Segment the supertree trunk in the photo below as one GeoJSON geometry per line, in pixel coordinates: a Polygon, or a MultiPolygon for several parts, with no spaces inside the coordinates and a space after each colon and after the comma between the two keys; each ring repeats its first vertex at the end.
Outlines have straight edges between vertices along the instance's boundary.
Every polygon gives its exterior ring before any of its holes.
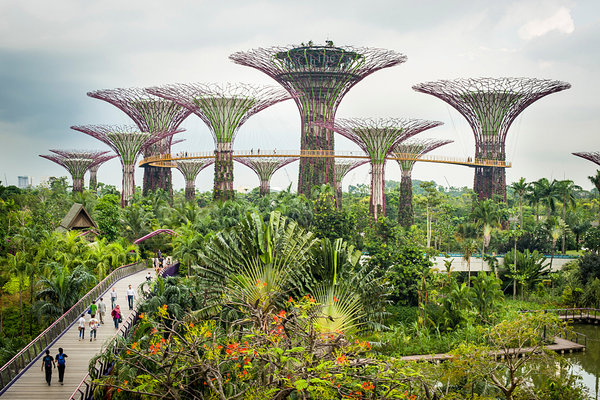
{"type": "Polygon", "coordinates": [[[84,180],[83,177],[78,177],[73,179],[73,186],[72,191],[82,193],[83,191],[84,184],[84,180]]]}
{"type": "Polygon", "coordinates": [[[406,228],[410,228],[414,223],[414,214],[412,202],[413,197],[412,188],[412,180],[410,170],[406,174],[403,170],[401,178],[400,191],[399,204],[398,217],[398,221],[400,225],[406,228]]]}
{"type": "Polygon", "coordinates": [[[217,200],[226,201],[234,198],[233,183],[233,162],[231,144],[230,142],[226,143],[217,143],[215,154],[214,186],[213,193],[213,199],[217,200]]]}
{"type": "Polygon", "coordinates": [[[121,198],[121,207],[124,207],[128,205],[130,201],[134,194],[135,188],[134,171],[135,173],[135,165],[123,165],[122,193],[121,198]]]}
{"type": "Polygon", "coordinates": [[[372,164],[371,175],[371,188],[370,211],[376,221],[380,216],[386,216],[385,207],[385,163],[372,164]]]}
{"type": "Polygon", "coordinates": [[[270,193],[270,181],[268,180],[262,180],[261,178],[260,183],[260,196],[264,197],[270,193]]]}
{"type": "Polygon", "coordinates": [[[159,189],[165,190],[169,194],[169,198],[173,199],[172,198],[173,194],[172,183],[172,172],[170,168],[166,168],[151,166],[145,166],[144,168],[143,195],[145,196],[152,192],[155,192],[159,189]]]}
{"type": "Polygon", "coordinates": [[[195,199],[195,181],[193,180],[186,180],[185,191],[185,197],[186,201],[193,202],[195,199]]]}
{"type": "Polygon", "coordinates": [[[336,181],[335,186],[335,195],[336,207],[339,209],[343,208],[342,207],[342,201],[343,193],[342,182],[340,181],[336,181]]]}
{"type": "MultiPolygon", "coordinates": [[[[334,149],[334,136],[332,131],[322,126],[314,125],[315,122],[329,123],[333,123],[335,111],[329,112],[327,106],[323,105],[315,110],[310,109],[304,111],[308,114],[302,118],[302,122],[301,151],[320,151],[333,153],[334,149]]],[[[324,184],[329,184],[333,189],[335,186],[334,157],[302,157],[300,160],[299,171],[298,194],[310,195],[314,186],[324,184]]]]}
{"type": "Polygon", "coordinates": [[[99,167],[100,166],[98,166],[90,168],[89,185],[89,190],[95,192],[97,188],[97,174],[99,167]]]}

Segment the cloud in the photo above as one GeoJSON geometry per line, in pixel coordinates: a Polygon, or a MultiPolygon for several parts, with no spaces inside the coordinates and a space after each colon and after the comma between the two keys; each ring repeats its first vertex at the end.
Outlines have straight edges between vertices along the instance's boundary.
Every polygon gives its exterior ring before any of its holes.
{"type": "Polygon", "coordinates": [[[561,33],[570,34],[574,32],[575,28],[574,22],[569,8],[561,7],[550,17],[543,19],[536,19],[528,22],[519,29],[519,36],[523,39],[528,40],[546,35],[548,32],[557,31],[561,33]]]}

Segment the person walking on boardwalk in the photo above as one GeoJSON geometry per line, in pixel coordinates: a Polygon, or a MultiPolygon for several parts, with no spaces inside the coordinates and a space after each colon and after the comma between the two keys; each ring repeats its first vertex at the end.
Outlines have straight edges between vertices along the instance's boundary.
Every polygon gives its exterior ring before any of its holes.
{"type": "Polygon", "coordinates": [[[59,353],[55,356],[55,360],[57,365],[59,377],[59,383],[63,386],[65,368],[66,364],[66,358],[69,356],[65,354],[64,355],[63,348],[58,348],[59,353]]]}
{"type": "Polygon", "coordinates": [[[98,308],[98,305],[97,305],[95,300],[92,300],[92,304],[90,306],[89,311],[89,315],[90,313],[92,318],[94,318],[96,316],[98,308]]]}
{"type": "Polygon", "coordinates": [[[111,303],[111,308],[114,309],[116,304],[117,297],[117,293],[115,287],[113,287],[111,293],[110,291],[111,303]]]}
{"type": "Polygon", "coordinates": [[[135,294],[135,290],[133,289],[131,284],[129,284],[126,293],[128,301],[129,310],[133,310],[134,300],[135,294]]]}
{"type": "Polygon", "coordinates": [[[78,321],[79,337],[79,341],[85,339],[85,326],[86,322],[85,318],[85,314],[82,314],[78,321]]]}
{"type": "Polygon", "coordinates": [[[105,315],[106,309],[106,305],[103,301],[103,298],[101,297],[98,303],[98,309],[99,319],[101,324],[105,324],[103,320],[105,315]]]}
{"type": "Polygon", "coordinates": [[[97,337],[97,330],[99,325],[99,321],[93,315],[89,322],[90,332],[90,342],[92,341],[92,337],[94,338],[93,340],[95,341],[97,337]]]}
{"type": "Polygon", "coordinates": [[[150,271],[148,271],[146,276],[145,278],[147,282],[150,282],[152,280],[152,276],[150,271]]]}
{"type": "Polygon", "coordinates": [[[46,355],[43,357],[41,370],[44,371],[45,369],[45,379],[49,387],[51,385],[52,369],[53,367],[56,368],[56,365],[53,358],[50,355],[50,351],[46,349],[46,355]]]}
{"type": "Polygon", "coordinates": [[[117,306],[112,310],[111,315],[113,319],[116,330],[117,329],[119,328],[119,323],[121,319],[121,312],[120,307],[119,305],[115,305],[117,306]]]}

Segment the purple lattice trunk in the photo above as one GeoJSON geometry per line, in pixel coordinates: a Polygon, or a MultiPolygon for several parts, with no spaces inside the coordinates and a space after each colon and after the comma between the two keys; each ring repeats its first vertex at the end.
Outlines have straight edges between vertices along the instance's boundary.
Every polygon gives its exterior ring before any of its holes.
{"type": "Polygon", "coordinates": [[[84,183],[84,179],[82,176],[81,178],[73,179],[73,184],[72,191],[82,193],[83,191],[84,183]]]}
{"type": "MultiPolygon", "coordinates": [[[[334,157],[301,157],[299,163],[298,194],[303,194],[309,198],[314,186],[319,186],[323,184],[329,184],[333,189],[335,185],[334,157]]],[[[314,110],[314,114],[306,116],[302,121],[301,151],[310,150],[315,150],[329,152],[334,152],[334,136],[332,131],[320,126],[313,125],[313,121],[333,122],[334,115],[328,115],[327,108],[323,106],[322,110],[314,110]],[[318,118],[314,115],[322,115],[323,117],[318,118]],[[318,113],[322,111],[325,113],[318,113]]]]}
{"type": "Polygon", "coordinates": [[[342,182],[340,181],[336,181],[335,186],[335,195],[336,207],[339,209],[343,208],[342,207],[342,199],[343,193],[342,188],[342,182]]]}
{"type": "Polygon", "coordinates": [[[121,196],[121,207],[124,207],[128,205],[130,201],[134,194],[135,186],[135,176],[134,178],[135,166],[133,165],[123,165],[122,193],[121,196]]]}
{"type": "Polygon", "coordinates": [[[143,191],[143,195],[145,196],[152,192],[156,192],[159,188],[169,194],[169,198],[172,198],[173,194],[172,183],[172,172],[170,168],[157,167],[153,166],[144,166],[143,191]]]}
{"type": "Polygon", "coordinates": [[[399,200],[398,220],[399,224],[406,228],[408,228],[414,224],[414,214],[412,202],[413,197],[412,188],[412,180],[410,171],[402,171],[399,200]]]}
{"type": "Polygon", "coordinates": [[[224,201],[229,200],[234,198],[233,183],[233,161],[231,143],[217,143],[215,154],[215,161],[213,199],[224,201]]]}
{"type": "Polygon", "coordinates": [[[97,174],[99,167],[100,166],[90,167],[89,186],[89,190],[95,192],[97,188],[97,174]]]}
{"type": "Polygon", "coordinates": [[[195,181],[193,180],[186,180],[185,189],[185,197],[186,201],[193,202],[195,199],[195,181]]]}
{"type": "Polygon", "coordinates": [[[261,179],[260,182],[260,196],[264,196],[263,197],[269,194],[270,192],[270,181],[261,179]]]}
{"type": "Polygon", "coordinates": [[[385,163],[381,164],[371,164],[371,187],[370,212],[376,221],[378,220],[379,216],[385,216],[386,212],[385,211],[385,163]]]}

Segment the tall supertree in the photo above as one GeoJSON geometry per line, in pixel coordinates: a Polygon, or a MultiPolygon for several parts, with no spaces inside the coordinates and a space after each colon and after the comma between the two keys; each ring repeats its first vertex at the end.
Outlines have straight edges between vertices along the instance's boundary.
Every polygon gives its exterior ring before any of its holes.
{"type": "Polygon", "coordinates": [[[367,163],[369,160],[358,160],[347,158],[336,158],[335,163],[335,186],[336,206],[341,209],[342,203],[342,182],[344,178],[348,173],[354,169],[367,163]]]}
{"type": "Polygon", "coordinates": [[[275,87],[259,87],[243,84],[210,85],[195,83],[193,84],[176,84],[150,88],[146,89],[152,94],[172,101],[191,111],[201,118],[209,128],[215,142],[215,169],[213,198],[224,201],[233,198],[233,170],[232,147],[237,132],[250,116],[274,104],[292,97],[285,92],[275,87]]]}
{"type": "Polygon", "coordinates": [[[260,183],[260,196],[267,196],[270,192],[270,179],[277,170],[299,159],[299,157],[234,157],[234,160],[250,168],[258,175],[260,183]]]}
{"type": "Polygon", "coordinates": [[[134,193],[135,187],[135,177],[134,179],[135,165],[137,159],[143,150],[156,142],[181,131],[179,130],[157,134],[152,134],[148,132],[140,132],[137,127],[127,126],[89,125],[82,126],[71,126],[72,129],[85,133],[107,144],[117,155],[121,161],[123,174],[122,181],[121,204],[122,207],[126,206],[129,202],[134,193]]]}
{"type": "Polygon", "coordinates": [[[95,162],[91,165],[89,169],[90,173],[89,180],[89,190],[96,191],[97,187],[97,173],[101,165],[110,160],[118,156],[114,154],[107,154],[109,155],[104,155],[97,158],[95,162]]]}
{"type": "MultiPolygon", "coordinates": [[[[531,78],[480,78],[474,79],[443,80],[413,85],[414,90],[435,96],[445,101],[456,109],[466,118],[474,133],[476,145],[475,152],[475,159],[484,159],[504,162],[506,158],[505,147],[506,137],[510,126],[519,114],[529,105],[547,95],[567,89],[571,87],[569,83],[553,80],[546,80],[531,78]]],[[[474,189],[480,199],[492,198],[498,195],[506,202],[506,186],[505,169],[500,166],[475,166],[474,189]]]]}
{"type": "Polygon", "coordinates": [[[62,166],[68,170],[72,177],[73,183],[73,192],[83,192],[84,182],[84,176],[88,169],[95,163],[97,159],[109,152],[107,151],[82,151],[60,150],[49,150],[56,154],[50,155],[39,155],[62,166]]]}
{"type": "Polygon", "coordinates": [[[214,163],[214,160],[210,159],[199,159],[197,160],[192,159],[188,160],[176,160],[176,168],[183,174],[185,181],[185,197],[187,201],[194,201],[195,195],[195,181],[199,173],[205,168],[214,163]]]}
{"type": "MultiPolygon", "coordinates": [[[[116,89],[99,90],[86,93],[90,97],[106,101],[120,109],[132,119],[141,132],[147,132],[153,135],[161,135],[165,132],[176,131],[184,120],[190,115],[191,111],[171,101],[154,97],[142,88],[118,88],[116,89]]],[[[143,190],[144,195],[151,191],[155,191],[159,188],[167,192],[172,196],[172,176],[171,169],[148,165],[144,167],[143,190]]],[[[147,157],[171,152],[172,136],[167,136],[144,149],[144,156],[147,157]]]]}
{"type": "MultiPolygon", "coordinates": [[[[235,63],[251,67],[263,72],[274,79],[293,95],[298,94],[294,98],[301,116],[301,150],[323,150],[334,152],[334,134],[323,125],[314,125],[318,122],[333,123],[338,106],[345,94],[356,84],[375,71],[400,64],[406,61],[407,57],[402,54],[389,50],[373,48],[359,48],[347,46],[339,47],[329,41],[325,47],[310,43],[297,46],[259,48],[244,52],[233,53],[230,57],[235,63]]],[[[334,157],[302,157],[300,161],[298,192],[309,196],[314,185],[326,184],[335,187],[334,157]]]]}
{"type": "Polygon", "coordinates": [[[412,203],[413,194],[412,191],[412,180],[411,176],[414,165],[420,156],[440,147],[453,142],[452,140],[426,139],[413,139],[399,144],[393,152],[393,156],[396,157],[401,170],[401,178],[398,217],[398,222],[403,226],[407,228],[414,224],[414,215],[412,203]]]}
{"type": "Polygon", "coordinates": [[[381,119],[370,119],[357,118],[353,119],[339,119],[334,123],[319,123],[355,142],[369,156],[371,164],[371,188],[370,211],[376,221],[380,215],[385,215],[385,163],[388,156],[399,143],[425,130],[441,125],[442,122],[413,119],[399,119],[395,118],[381,119]]]}
{"type": "Polygon", "coordinates": [[[600,166],[600,151],[596,152],[577,152],[571,153],[574,155],[585,159],[592,162],[600,166]]]}

